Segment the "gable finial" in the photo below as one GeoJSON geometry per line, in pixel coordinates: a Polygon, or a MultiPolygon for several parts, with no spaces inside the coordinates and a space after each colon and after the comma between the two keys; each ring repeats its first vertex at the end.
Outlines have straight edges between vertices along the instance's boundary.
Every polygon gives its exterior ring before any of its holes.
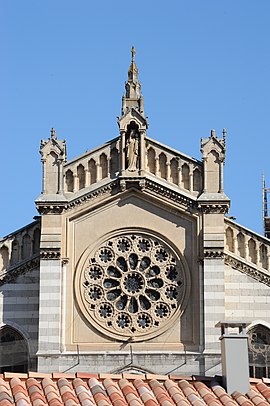
{"type": "Polygon", "coordinates": [[[54,128],[52,126],[51,133],[51,139],[56,139],[57,137],[56,136],[56,132],[54,128]]]}
{"type": "Polygon", "coordinates": [[[133,45],[131,49],[132,59],[132,63],[136,62],[135,61],[135,57],[136,51],[134,46],[133,45]]]}

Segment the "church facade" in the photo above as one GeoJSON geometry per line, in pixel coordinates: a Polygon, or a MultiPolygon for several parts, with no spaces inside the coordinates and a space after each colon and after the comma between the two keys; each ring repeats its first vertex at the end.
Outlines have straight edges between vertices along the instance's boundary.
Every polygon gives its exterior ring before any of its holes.
{"type": "Polygon", "coordinates": [[[197,160],[147,137],[148,122],[144,112],[144,103],[133,51],[122,103],[122,113],[118,120],[119,136],[103,145],[72,160],[67,161],[65,141],[59,140],[53,128],[50,138],[41,142],[40,152],[43,167],[42,192],[35,202],[39,214],[32,223],[0,240],[1,327],[0,334],[0,371],[17,371],[36,370],[44,372],[82,371],[112,373],[122,372],[213,375],[221,371],[219,329],[214,326],[220,321],[228,320],[249,322],[249,338],[250,372],[252,376],[270,376],[270,367],[267,360],[270,355],[270,273],[269,268],[270,240],[249,230],[227,217],[230,201],[223,191],[223,168],[226,152],[226,129],[220,137],[212,130],[210,136],[201,140],[202,160],[197,160]]]}

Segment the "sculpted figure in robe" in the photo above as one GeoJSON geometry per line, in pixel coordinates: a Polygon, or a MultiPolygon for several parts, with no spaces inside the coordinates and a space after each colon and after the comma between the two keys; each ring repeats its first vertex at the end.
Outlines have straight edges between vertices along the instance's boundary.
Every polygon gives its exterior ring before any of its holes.
{"type": "Polygon", "coordinates": [[[136,171],[137,169],[138,160],[139,152],[139,142],[137,134],[135,129],[131,129],[130,135],[128,139],[126,144],[127,156],[128,168],[126,168],[130,171],[136,171]]]}

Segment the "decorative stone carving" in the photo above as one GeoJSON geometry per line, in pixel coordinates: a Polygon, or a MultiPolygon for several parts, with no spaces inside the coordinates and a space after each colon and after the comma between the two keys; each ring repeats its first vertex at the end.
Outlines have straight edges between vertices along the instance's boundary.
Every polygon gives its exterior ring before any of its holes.
{"type": "Polygon", "coordinates": [[[40,260],[39,255],[35,255],[37,256],[33,257],[29,260],[22,262],[18,265],[10,268],[6,271],[1,273],[0,276],[0,286],[10,282],[14,280],[18,277],[39,267],[40,260]]]}
{"type": "Polygon", "coordinates": [[[229,204],[228,202],[224,204],[199,204],[199,208],[201,208],[202,212],[206,214],[213,213],[225,214],[228,213],[229,208],[229,204]]]}
{"type": "Polygon", "coordinates": [[[184,196],[179,190],[179,193],[172,190],[153,181],[149,181],[148,179],[140,177],[138,179],[128,178],[114,180],[105,186],[99,188],[67,203],[61,205],[57,204],[45,204],[40,201],[36,201],[36,206],[38,211],[41,215],[46,214],[59,214],[71,210],[80,205],[85,204],[91,200],[95,200],[125,191],[129,188],[129,180],[132,184],[132,188],[136,187],[143,192],[148,190],[160,196],[162,196],[182,206],[188,210],[196,209],[196,201],[184,196]]]}
{"type": "Polygon", "coordinates": [[[213,249],[208,249],[204,251],[204,257],[207,258],[211,258],[209,259],[214,258],[212,259],[222,258],[224,257],[224,253],[223,250],[213,249]]]}
{"type": "Polygon", "coordinates": [[[258,268],[250,266],[239,260],[231,256],[226,253],[224,259],[225,257],[225,264],[253,278],[258,281],[267,285],[268,286],[270,286],[270,275],[261,270],[258,270],[258,268]]]}
{"type": "Polygon", "coordinates": [[[45,260],[56,260],[60,259],[60,249],[56,248],[44,249],[44,248],[40,250],[40,259],[45,260]]]}
{"type": "Polygon", "coordinates": [[[136,342],[159,334],[167,328],[179,315],[184,310],[185,300],[189,292],[188,274],[178,254],[164,242],[158,238],[142,233],[125,233],[107,240],[97,248],[93,249],[78,271],[76,282],[77,298],[81,309],[86,318],[102,333],[121,340],[131,339],[136,342]]]}

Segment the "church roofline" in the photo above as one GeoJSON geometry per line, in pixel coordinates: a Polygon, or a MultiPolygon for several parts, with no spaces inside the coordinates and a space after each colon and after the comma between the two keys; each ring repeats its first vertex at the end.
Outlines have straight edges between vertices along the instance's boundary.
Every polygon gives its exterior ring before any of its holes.
{"type": "Polygon", "coordinates": [[[8,239],[17,234],[23,231],[24,230],[28,229],[32,227],[36,224],[40,223],[40,217],[38,214],[35,219],[35,220],[20,228],[0,238],[0,242],[2,242],[7,239],[8,239]]]}
{"type": "Polygon", "coordinates": [[[269,245],[270,243],[270,239],[269,239],[261,234],[258,233],[248,228],[247,227],[240,224],[230,218],[225,216],[225,220],[227,223],[231,223],[234,226],[240,229],[242,229],[249,234],[253,235],[257,238],[262,240],[267,244],[269,245]]]}
{"type": "Polygon", "coordinates": [[[183,157],[183,158],[191,161],[196,163],[197,164],[203,166],[202,161],[199,160],[195,158],[185,154],[158,141],[147,136],[146,139],[146,141],[150,141],[149,142],[162,148],[168,152],[169,152],[176,155],[175,156],[183,157]]]}
{"type": "Polygon", "coordinates": [[[118,141],[119,137],[119,134],[118,136],[110,140],[109,140],[101,145],[82,154],[77,157],[74,158],[65,162],[63,166],[65,167],[70,165],[71,164],[75,163],[75,162],[80,160],[83,159],[89,155],[90,155],[99,151],[111,144],[118,141]]]}

